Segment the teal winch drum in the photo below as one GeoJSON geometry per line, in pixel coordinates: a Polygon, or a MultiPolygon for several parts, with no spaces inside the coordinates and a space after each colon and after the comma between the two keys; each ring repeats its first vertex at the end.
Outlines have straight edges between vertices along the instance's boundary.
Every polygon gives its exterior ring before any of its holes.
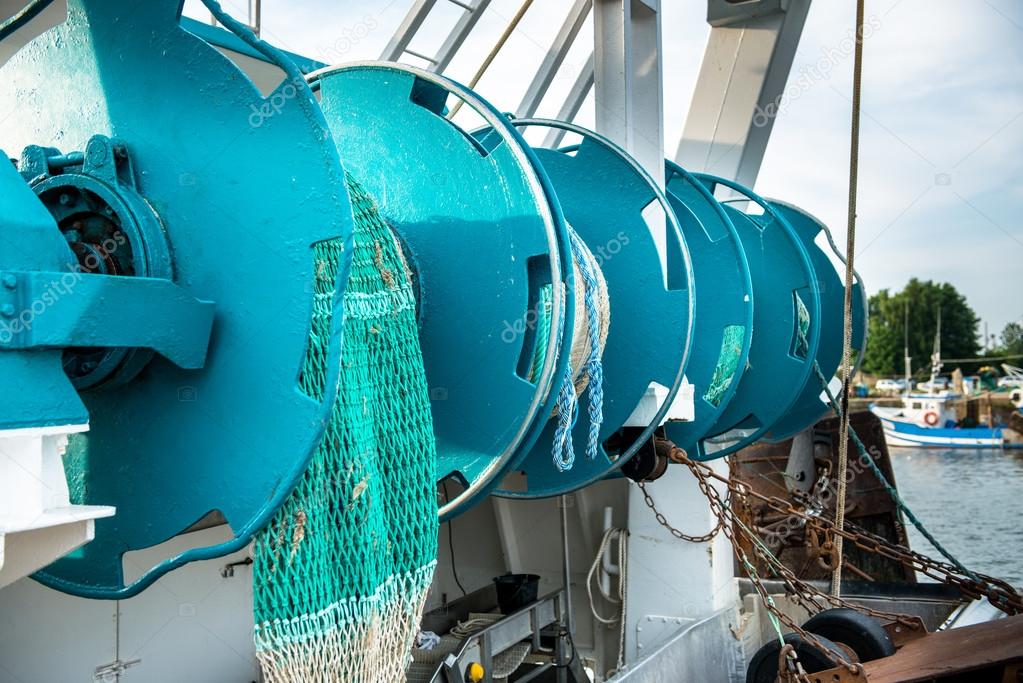
{"type": "MultiPolygon", "coordinates": [[[[816,287],[821,300],[822,321],[820,342],[814,369],[798,399],[784,418],[773,425],[764,438],[774,441],[784,440],[811,426],[831,412],[832,408],[824,390],[824,385],[833,379],[842,361],[843,333],[844,283],[833,262],[825,252],[825,248],[830,249],[836,262],[844,264],[844,259],[834,243],[829,230],[824,224],[803,210],[790,204],[774,200],[767,200],[772,208],[786,219],[806,246],[816,274],[816,287]],[[820,244],[821,238],[827,242],[827,248],[820,244]]],[[[856,275],[852,295],[852,349],[856,356],[852,368],[858,368],[865,349],[867,312],[867,296],[861,279],[856,275]]],[[[837,387],[832,387],[833,394],[837,395],[837,387]]]]}
{"type": "MultiPolygon", "coordinates": [[[[383,399],[375,414],[421,449],[415,482],[428,484],[416,517],[435,526],[433,485],[444,490],[440,519],[463,513],[489,495],[538,499],[571,492],[616,474],[655,437],[665,437],[701,460],[723,457],[759,440],[784,440],[814,424],[829,408],[822,391],[841,365],[843,284],[835,264],[842,259],[821,222],[795,206],[763,199],[738,183],[665,164],[665,190],[626,150],[588,129],[558,120],[509,118],[470,89],[424,68],[364,61],[302,74],[292,61],[205,0],[238,43],[287,75],[267,97],[212,44],[181,26],[182,0],[159,0],[137,7],[105,0],[68,0],[68,21],[40,36],[0,68],[0,97],[18,104],[0,131],[0,147],[19,157],[15,168],[0,169],[0,213],[16,216],[25,249],[0,253],[0,311],[9,321],[53,298],[31,326],[0,327],[0,377],[39,390],[28,397],[0,396],[0,427],[73,426],[65,461],[73,503],[117,506],[116,517],[96,521],[96,540],[36,574],[37,580],[77,596],[119,599],[133,596],[172,568],[242,549],[273,518],[285,528],[297,523],[283,506],[331,426],[359,416],[355,395],[340,390],[343,315],[366,328],[348,349],[387,381],[398,373],[373,342],[400,294],[401,325],[391,341],[425,392],[405,407],[419,418],[413,431],[400,409],[383,399]],[[124,554],[158,545],[206,520],[223,517],[230,529],[229,541],[184,552],[125,576],[124,554]],[[353,252],[352,228],[361,214],[376,253],[361,241],[362,269],[384,280],[356,283],[343,307],[353,252]],[[580,143],[558,149],[529,146],[529,131],[575,135],[580,143]],[[48,297],[47,282],[72,276],[76,295],[48,297]],[[687,380],[694,390],[692,416],[678,399],[687,380]],[[453,106],[476,120],[472,130],[451,115],[453,106]]],[[[853,294],[853,346],[863,357],[867,298],[858,277],[853,294]]],[[[340,454],[359,465],[375,459],[352,442],[340,454]]],[[[312,500],[320,480],[312,477],[294,499],[312,500]]],[[[416,566],[423,578],[433,571],[432,548],[416,566]]],[[[383,380],[379,395],[401,393],[383,380]]]]}
{"type": "Polygon", "coordinates": [[[693,455],[699,453],[698,445],[728,406],[738,387],[748,359],[753,336],[754,292],[745,252],[737,231],[724,206],[717,201],[703,183],[674,162],[666,161],[666,194],[679,222],[692,258],[695,281],[703,284],[696,289],[697,300],[693,334],[695,339],[686,372],[687,379],[694,385],[694,408],[692,421],[670,421],[665,426],[665,435],[671,441],[693,455]]]}
{"type": "Polygon", "coordinates": [[[522,498],[547,497],[573,491],[602,479],[621,468],[664,421],[682,383],[691,346],[694,311],[694,279],[689,253],[668,200],[653,180],[629,154],[605,138],[577,125],[547,120],[513,120],[515,127],[560,130],[582,137],[580,145],[559,150],[538,148],[535,152],[552,183],[567,220],[596,259],[606,283],[610,322],[602,355],[602,419],[595,451],[587,448],[593,393],[580,390],[578,412],[573,429],[574,461],[569,468],[558,468],[552,460],[557,434],[557,415],[546,421],[541,434],[517,468],[525,478],[510,477],[495,495],[522,498]],[[652,204],[663,217],[663,223],[649,222],[645,213],[652,204]]]}
{"type": "Polygon", "coordinates": [[[449,79],[409,66],[386,63],[361,63],[321,70],[309,76],[344,163],[376,199],[382,216],[398,235],[415,278],[420,334],[437,442],[438,478],[458,491],[440,506],[442,518],[465,510],[487,494],[528,447],[536,425],[547,421],[557,398],[556,379],[565,374],[575,317],[573,264],[568,231],[558,200],[536,157],[506,117],[473,92],[449,79]],[[448,104],[459,100],[486,123],[486,134],[472,135],[447,118],[448,104]],[[541,308],[549,313],[544,325],[537,324],[541,308]]]}
{"type": "Polygon", "coordinates": [[[755,300],[752,341],[746,366],[732,399],[702,440],[698,442],[695,456],[701,459],[720,457],[733,453],[763,437],[793,406],[811,379],[819,345],[821,324],[820,296],[815,285],[816,274],[805,244],[781,214],[752,191],[734,182],[698,173],[697,178],[719,199],[740,236],[750,271],[755,300]]]}
{"type": "MultiPolygon", "coordinates": [[[[136,594],[166,572],[189,561],[212,558],[243,548],[287,498],[322,436],[335,396],[312,397],[299,390],[299,378],[311,339],[327,351],[315,364],[329,386],[337,384],[342,320],[340,304],[350,260],[352,216],[338,152],[325,142],[325,119],[293,65],[264,43],[259,49],[291,77],[277,88],[296,89],[287,106],[254,124],[250,113],[268,101],[228,58],[179,26],[180,0],[129,3],[100,0],[69,0],[67,21],[32,41],[0,69],[0,99],[17,103],[0,130],[0,148],[22,154],[19,169],[47,212],[33,208],[33,236],[18,239],[39,253],[6,250],[1,265],[14,311],[43,299],[43,284],[71,273],[76,280],[73,295],[57,297],[37,322],[0,349],[5,384],[62,397],[65,407],[50,412],[50,424],[89,423],[89,431],[70,435],[65,461],[73,504],[116,505],[116,516],[96,521],[96,539],[35,575],[47,585],[79,596],[120,599],[136,594]],[[159,545],[215,511],[230,527],[230,540],[168,557],[125,578],[124,553],[159,545]],[[72,379],[85,409],[73,406],[72,379]],[[61,363],[72,377],[59,377],[61,363]]],[[[18,398],[27,411],[38,404],[18,398]]]]}

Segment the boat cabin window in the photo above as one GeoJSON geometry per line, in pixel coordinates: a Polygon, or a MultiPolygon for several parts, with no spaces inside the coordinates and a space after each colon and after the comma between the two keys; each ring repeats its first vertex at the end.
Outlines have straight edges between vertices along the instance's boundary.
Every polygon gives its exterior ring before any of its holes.
{"type": "Polygon", "coordinates": [[[922,406],[921,402],[915,402],[912,404],[912,408],[915,409],[920,409],[923,407],[922,406]]]}

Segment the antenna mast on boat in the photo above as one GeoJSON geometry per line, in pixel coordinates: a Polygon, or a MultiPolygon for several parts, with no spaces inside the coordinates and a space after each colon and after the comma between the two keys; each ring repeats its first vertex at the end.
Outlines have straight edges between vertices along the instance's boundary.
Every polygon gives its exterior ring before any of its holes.
{"type": "Polygon", "coordinates": [[[905,383],[904,394],[909,394],[912,388],[911,379],[912,375],[911,364],[911,357],[909,353],[908,332],[909,323],[908,308],[908,301],[904,301],[904,371],[905,383]]]}
{"type": "Polygon", "coordinates": [[[942,368],[940,339],[941,331],[941,309],[939,304],[937,311],[937,321],[935,338],[934,343],[934,350],[932,354],[930,385],[929,393],[935,393],[936,385],[936,380],[942,368]]]}

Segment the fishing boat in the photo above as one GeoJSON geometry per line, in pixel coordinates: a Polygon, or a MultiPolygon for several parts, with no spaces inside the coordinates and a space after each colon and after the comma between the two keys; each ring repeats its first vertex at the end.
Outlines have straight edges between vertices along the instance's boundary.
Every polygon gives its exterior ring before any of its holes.
{"type": "MultiPolygon", "coordinates": [[[[962,426],[955,409],[955,402],[964,400],[964,396],[954,391],[939,389],[939,374],[942,368],[940,339],[941,329],[941,312],[939,307],[938,313],[930,380],[920,385],[928,389],[927,393],[913,393],[907,390],[902,398],[902,407],[870,406],[870,411],[881,420],[887,443],[891,447],[914,447],[988,449],[1023,448],[1023,442],[1015,431],[996,425],[962,426]]],[[[912,386],[909,380],[910,370],[910,360],[907,341],[905,354],[906,368],[906,387],[912,386]]]]}
{"type": "Polygon", "coordinates": [[[903,397],[903,407],[886,407],[871,405],[870,410],[881,419],[888,445],[899,447],[983,448],[1019,447],[1023,445],[1006,440],[1003,427],[991,426],[959,427],[953,403],[962,398],[958,393],[944,391],[936,394],[908,394],[903,397]]]}

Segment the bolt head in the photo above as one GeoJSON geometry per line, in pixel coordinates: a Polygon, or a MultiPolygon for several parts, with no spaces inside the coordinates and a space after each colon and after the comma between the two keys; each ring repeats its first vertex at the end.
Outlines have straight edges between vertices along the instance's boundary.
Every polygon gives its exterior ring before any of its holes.
{"type": "Polygon", "coordinates": [[[17,278],[13,275],[7,274],[3,276],[3,286],[8,289],[15,289],[17,286],[17,278]]]}
{"type": "Polygon", "coordinates": [[[8,303],[3,305],[0,309],[0,313],[5,317],[9,318],[14,316],[16,312],[15,307],[11,304],[8,303]]]}
{"type": "Polygon", "coordinates": [[[97,166],[107,161],[107,148],[103,142],[99,140],[92,140],[88,145],[86,151],[89,163],[95,166],[97,166]]]}

